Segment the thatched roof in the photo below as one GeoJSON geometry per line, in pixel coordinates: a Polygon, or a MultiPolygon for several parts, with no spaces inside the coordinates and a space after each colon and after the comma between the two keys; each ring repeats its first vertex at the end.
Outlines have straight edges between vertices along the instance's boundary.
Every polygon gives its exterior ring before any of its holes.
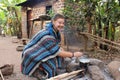
{"type": "Polygon", "coordinates": [[[43,2],[47,0],[28,0],[26,1],[15,5],[17,6],[30,7],[32,7],[37,4],[43,2]]]}
{"type": "MultiPolygon", "coordinates": [[[[28,1],[22,2],[22,3],[16,4],[16,6],[23,6],[23,7],[32,7],[42,2],[45,2],[45,1],[50,1],[50,0],[27,0],[28,1]]],[[[58,0],[53,0],[53,1],[58,1],[58,0]]],[[[52,0],[51,0],[52,1],[52,0]]]]}

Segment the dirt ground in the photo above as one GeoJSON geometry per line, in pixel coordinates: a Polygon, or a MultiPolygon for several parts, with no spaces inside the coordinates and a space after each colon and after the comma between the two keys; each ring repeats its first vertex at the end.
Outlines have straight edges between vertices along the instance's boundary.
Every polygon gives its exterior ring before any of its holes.
{"type": "Polygon", "coordinates": [[[2,66],[6,64],[13,64],[14,66],[14,71],[12,75],[8,76],[4,76],[5,80],[37,80],[37,79],[26,76],[22,74],[21,74],[20,70],[21,56],[21,52],[20,52],[16,50],[17,46],[22,45],[19,43],[13,43],[12,41],[13,39],[12,38],[7,36],[8,37],[1,37],[0,35],[0,66],[2,66]]]}
{"type": "MultiPolygon", "coordinates": [[[[8,76],[4,76],[5,78],[5,80],[38,80],[35,78],[29,77],[22,74],[20,70],[21,58],[21,56],[22,52],[16,50],[17,47],[23,45],[19,43],[21,42],[17,43],[13,43],[13,37],[7,37],[9,36],[5,37],[1,37],[0,35],[0,66],[2,66],[6,64],[13,64],[14,66],[14,71],[12,75],[8,76]]],[[[118,58],[119,60],[120,56],[120,51],[112,50],[113,51],[108,51],[107,53],[103,51],[101,52],[102,51],[98,51],[94,50],[96,51],[87,52],[87,55],[88,53],[89,57],[92,57],[106,61],[108,61],[106,60],[111,61],[115,59],[113,58],[118,58]]],[[[84,43],[84,40],[82,40],[81,43],[84,43]]],[[[80,45],[81,47],[85,45],[83,44],[80,45]]],[[[75,49],[78,50],[81,48],[79,46],[79,49],[75,49]]]]}

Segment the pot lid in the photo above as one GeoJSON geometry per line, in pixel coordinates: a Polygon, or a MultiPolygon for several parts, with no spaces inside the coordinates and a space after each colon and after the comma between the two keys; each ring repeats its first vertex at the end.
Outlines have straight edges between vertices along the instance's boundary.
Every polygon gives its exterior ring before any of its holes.
{"type": "Polygon", "coordinates": [[[80,62],[85,63],[89,63],[90,61],[90,59],[79,59],[80,62]]]}

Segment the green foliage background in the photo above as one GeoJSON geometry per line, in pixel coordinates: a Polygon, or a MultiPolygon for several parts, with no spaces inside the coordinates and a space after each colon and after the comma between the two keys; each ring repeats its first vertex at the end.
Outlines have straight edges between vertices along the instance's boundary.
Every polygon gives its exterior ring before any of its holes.
{"type": "MultiPolygon", "coordinates": [[[[120,23],[118,25],[118,21],[120,21],[120,4],[119,0],[65,0],[65,7],[63,11],[63,12],[67,19],[66,21],[67,23],[67,27],[69,27],[75,30],[82,31],[86,32],[86,31],[92,34],[99,35],[101,37],[112,40],[118,40],[120,36],[117,34],[120,34],[120,28],[118,28],[118,26],[120,23]]],[[[26,0],[0,0],[0,28],[5,31],[5,33],[9,35],[16,36],[17,34],[21,34],[21,10],[20,12],[21,7],[15,6],[15,5],[24,1],[26,0]]],[[[54,12],[50,10],[51,16],[53,16],[54,12]]]]}
{"type": "Polygon", "coordinates": [[[15,36],[20,33],[21,33],[21,10],[20,12],[21,8],[22,7],[15,6],[15,5],[24,1],[26,0],[0,0],[0,26],[1,30],[4,30],[5,34],[15,36]]]}
{"type": "MultiPolygon", "coordinates": [[[[120,30],[118,30],[120,28],[117,28],[119,24],[118,25],[118,21],[120,21],[120,4],[119,0],[65,0],[65,9],[63,10],[64,14],[67,18],[67,26],[68,26],[73,29],[74,27],[77,30],[86,32],[86,31],[90,33],[95,35],[99,35],[99,36],[107,39],[114,40],[118,39],[118,31],[120,35],[120,30]],[[117,30],[117,34],[116,33],[117,30]]],[[[119,37],[120,39],[120,36],[119,37]]]]}

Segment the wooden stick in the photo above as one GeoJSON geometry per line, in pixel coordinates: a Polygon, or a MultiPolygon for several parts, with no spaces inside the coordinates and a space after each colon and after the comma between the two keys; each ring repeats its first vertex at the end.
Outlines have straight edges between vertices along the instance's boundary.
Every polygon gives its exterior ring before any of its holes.
{"type": "Polygon", "coordinates": [[[52,77],[46,80],[60,80],[67,77],[74,75],[76,75],[80,72],[84,71],[84,69],[80,70],[79,70],[68,73],[61,74],[57,76],[53,77],[52,77]]]}
{"type": "Polygon", "coordinates": [[[2,80],[5,80],[1,71],[0,69],[0,73],[2,80]]]}

